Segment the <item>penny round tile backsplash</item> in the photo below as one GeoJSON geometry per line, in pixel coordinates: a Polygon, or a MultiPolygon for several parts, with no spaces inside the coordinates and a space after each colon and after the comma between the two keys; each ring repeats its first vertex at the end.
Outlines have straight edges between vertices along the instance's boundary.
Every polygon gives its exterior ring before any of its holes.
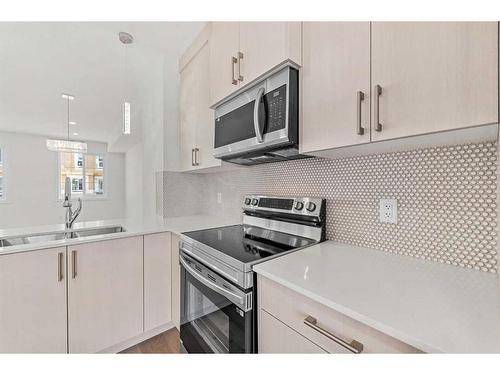
{"type": "Polygon", "coordinates": [[[162,187],[157,187],[159,199],[164,203],[157,207],[165,217],[201,213],[210,213],[240,217],[242,195],[250,193],[284,196],[291,195],[324,197],[327,201],[327,238],[356,245],[489,272],[497,272],[496,235],[496,142],[431,148],[409,151],[332,160],[316,158],[253,166],[241,170],[200,175],[166,172],[158,175],[162,187]],[[383,198],[395,198],[398,204],[398,224],[379,223],[379,200],[383,198]],[[222,192],[222,203],[217,203],[217,195],[222,192]]]}

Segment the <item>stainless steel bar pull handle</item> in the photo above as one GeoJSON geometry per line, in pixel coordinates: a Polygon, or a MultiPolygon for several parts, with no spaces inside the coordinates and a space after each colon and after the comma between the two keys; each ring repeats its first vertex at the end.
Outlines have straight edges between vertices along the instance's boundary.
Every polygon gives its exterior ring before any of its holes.
{"type": "Polygon", "coordinates": [[[364,129],[362,126],[362,118],[361,114],[362,110],[362,102],[364,99],[364,94],[362,91],[358,91],[357,94],[357,114],[356,131],[358,135],[364,135],[364,129]]]}
{"type": "Polygon", "coordinates": [[[75,279],[77,275],[77,251],[73,250],[71,255],[72,265],[72,278],[75,279]]]}
{"type": "Polygon", "coordinates": [[[304,324],[330,339],[341,346],[347,349],[353,353],[358,354],[363,351],[363,344],[357,341],[352,339],[348,339],[344,338],[339,335],[335,335],[324,329],[318,326],[317,319],[311,316],[307,316],[304,320],[304,324]]]}
{"type": "Polygon", "coordinates": [[[198,157],[199,148],[194,148],[194,166],[199,166],[198,157]]]}
{"type": "Polygon", "coordinates": [[[59,252],[58,255],[58,281],[62,281],[63,279],[63,266],[64,254],[61,252],[59,252]]]}
{"type": "Polygon", "coordinates": [[[193,166],[197,165],[195,163],[195,150],[193,147],[191,151],[192,151],[191,157],[192,155],[192,166],[193,166]]]}
{"type": "Polygon", "coordinates": [[[237,58],[233,56],[231,57],[232,71],[232,83],[233,85],[237,85],[238,83],[237,79],[235,77],[235,66],[238,62],[237,58]]]}
{"type": "Polygon", "coordinates": [[[263,141],[263,135],[260,128],[259,121],[259,114],[260,102],[264,93],[264,89],[262,86],[258,91],[255,101],[254,106],[254,111],[253,115],[254,123],[254,128],[256,136],[258,143],[262,143],[263,141]]]}
{"type": "Polygon", "coordinates": [[[242,64],[243,58],[244,56],[242,52],[238,52],[238,80],[242,82],[243,82],[244,78],[242,72],[243,71],[242,64]]]}
{"type": "Polygon", "coordinates": [[[380,122],[380,107],[379,100],[380,102],[380,97],[382,94],[382,88],[380,85],[376,85],[375,88],[375,104],[374,113],[375,129],[378,133],[382,131],[382,125],[380,122]]]}

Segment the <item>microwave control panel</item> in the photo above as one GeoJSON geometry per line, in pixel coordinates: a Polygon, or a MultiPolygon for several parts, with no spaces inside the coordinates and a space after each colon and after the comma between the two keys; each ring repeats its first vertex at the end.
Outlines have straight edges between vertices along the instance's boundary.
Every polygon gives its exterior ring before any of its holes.
{"type": "Polygon", "coordinates": [[[285,128],[286,116],[286,84],[266,94],[264,97],[266,107],[267,119],[266,123],[267,131],[265,132],[270,132],[285,128]]]}

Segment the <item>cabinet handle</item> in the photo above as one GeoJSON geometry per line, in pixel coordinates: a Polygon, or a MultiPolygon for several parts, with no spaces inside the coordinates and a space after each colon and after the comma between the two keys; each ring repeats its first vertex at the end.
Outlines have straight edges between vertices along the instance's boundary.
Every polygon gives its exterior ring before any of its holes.
{"type": "Polygon", "coordinates": [[[64,254],[61,252],[59,252],[58,255],[58,281],[62,281],[63,279],[63,264],[64,254]]]}
{"type": "Polygon", "coordinates": [[[199,148],[195,148],[194,151],[194,166],[199,166],[198,157],[199,148]]]}
{"type": "Polygon", "coordinates": [[[362,91],[358,91],[357,94],[357,118],[356,131],[358,135],[363,135],[364,133],[364,129],[362,126],[362,120],[361,116],[362,108],[362,102],[364,99],[364,94],[362,91]]]}
{"type": "Polygon", "coordinates": [[[73,249],[71,257],[72,261],[72,278],[75,279],[77,275],[77,251],[73,249]]]}
{"type": "Polygon", "coordinates": [[[375,106],[374,110],[375,124],[375,129],[378,133],[382,131],[382,125],[380,122],[380,115],[379,111],[380,111],[379,99],[382,94],[382,88],[380,85],[376,85],[375,88],[375,106]]]}
{"type": "Polygon", "coordinates": [[[232,56],[231,58],[232,70],[232,83],[233,85],[237,85],[238,83],[237,79],[235,77],[235,65],[236,65],[238,61],[236,57],[232,56]]]}
{"type": "Polygon", "coordinates": [[[244,57],[243,53],[242,52],[238,52],[238,80],[242,82],[243,82],[244,78],[242,74],[243,69],[242,68],[242,61],[244,57]]]}
{"type": "Polygon", "coordinates": [[[317,323],[317,319],[311,316],[307,316],[304,320],[304,324],[318,332],[343,347],[347,349],[353,353],[358,354],[363,351],[363,344],[355,340],[343,338],[339,335],[335,335],[320,327],[317,323]]]}
{"type": "Polygon", "coordinates": [[[195,149],[193,147],[192,150],[192,155],[191,153],[192,159],[192,166],[195,166],[195,155],[194,157],[195,153],[195,149]]]}

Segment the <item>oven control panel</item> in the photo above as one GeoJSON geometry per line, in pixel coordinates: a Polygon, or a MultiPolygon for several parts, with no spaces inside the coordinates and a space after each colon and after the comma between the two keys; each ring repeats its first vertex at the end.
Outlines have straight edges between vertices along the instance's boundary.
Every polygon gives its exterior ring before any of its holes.
{"type": "Polygon", "coordinates": [[[320,198],[302,197],[273,197],[257,195],[249,195],[244,197],[243,206],[243,211],[270,211],[294,214],[315,216],[319,216],[323,209],[324,211],[325,200],[320,198]]]}
{"type": "Polygon", "coordinates": [[[285,128],[286,114],[286,84],[264,95],[264,99],[266,108],[267,117],[266,121],[267,127],[267,132],[270,132],[285,128]]]}

